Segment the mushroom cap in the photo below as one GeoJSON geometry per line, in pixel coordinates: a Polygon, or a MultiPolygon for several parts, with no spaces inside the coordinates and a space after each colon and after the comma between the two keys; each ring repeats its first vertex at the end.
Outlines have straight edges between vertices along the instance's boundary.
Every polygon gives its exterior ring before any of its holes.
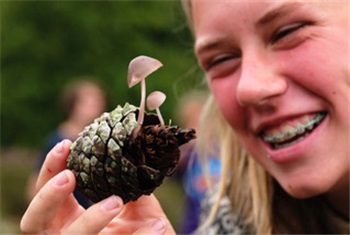
{"type": "Polygon", "coordinates": [[[157,91],[153,91],[147,98],[147,108],[150,110],[154,110],[158,108],[162,105],[166,98],[166,96],[163,92],[157,91]]]}
{"type": "Polygon", "coordinates": [[[164,65],[159,61],[153,58],[146,56],[142,55],[135,58],[129,63],[128,76],[128,84],[129,88],[130,88],[137,84],[149,75],[164,65]]]}

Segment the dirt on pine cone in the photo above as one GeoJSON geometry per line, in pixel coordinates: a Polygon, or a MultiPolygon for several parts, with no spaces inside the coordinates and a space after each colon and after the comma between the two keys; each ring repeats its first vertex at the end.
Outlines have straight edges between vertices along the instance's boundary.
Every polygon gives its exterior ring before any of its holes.
{"type": "Polygon", "coordinates": [[[142,195],[150,195],[157,187],[161,185],[165,176],[171,176],[175,169],[179,160],[180,154],[179,146],[197,137],[193,128],[182,128],[175,126],[161,126],[158,117],[153,114],[145,114],[143,125],[137,135],[133,137],[133,130],[137,125],[138,107],[126,103],[123,107],[119,106],[110,113],[105,113],[82,131],[79,136],[71,145],[71,151],[67,161],[67,168],[71,170],[75,175],[77,182],[76,188],[84,195],[92,201],[97,202],[102,200],[113,194],[120,196],[125,203],[136,200],[142,195]]]}

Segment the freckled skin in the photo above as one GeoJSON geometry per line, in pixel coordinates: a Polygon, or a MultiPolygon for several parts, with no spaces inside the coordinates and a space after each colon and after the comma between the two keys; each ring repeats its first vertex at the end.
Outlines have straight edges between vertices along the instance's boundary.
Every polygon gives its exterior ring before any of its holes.
{"type": "Polygon", "coordinates": [[[324,193],[335,204],[348,205],[349,179],[349,156],[348,139],[350,114],[345,107],[350,107],[350,82],[348,59],[348,2],[292,1],[221,1],[217,2],[194,0],[192,12],[195,38],[195,48],[199,63],[205,71],[211,89],[221,112],[241,139],[242,143],[257,161],[272,174],[287,192],[296,197],[304,198],[324,193]],[[319,112],[326,112],[327,116],[320,126],[307,138],[294,146],[277,151],[267,148],[258,133],[265,128],[272,128],[277,124],[319,112]],[[339,195],[346,195],[339,200],[339,195]]]}

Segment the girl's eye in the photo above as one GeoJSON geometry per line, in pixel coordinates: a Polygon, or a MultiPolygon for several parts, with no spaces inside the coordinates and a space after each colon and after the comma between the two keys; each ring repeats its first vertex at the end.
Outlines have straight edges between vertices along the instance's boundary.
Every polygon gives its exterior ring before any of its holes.
{"type": "Polygon", "coordinates": [[[225,77],[235,72],[239,66],[240,60],[241,55],[239,53],[237,54],[233,53],[230,53],[226,54],[221,54],[210,59],[208,57],[208,61],[203,63],[203,67],[206,72],[207,76],[211,78],[209,79],[220,78],[225,77]]]}
{"type": "Polygon", "coordinates": [[[208,70],[220,64],[221,63],[222,63],[231,59],[233,59],[237,57],[236,55],[224,54],[226,55],[222,55],[215,58],[207,64],[206,69],[208,70]]]}
{"type": "Polygon", "coordinates": [[[278,30],[272,37],[271,42],[272,44],[277,42],[279,40],[283,38],[293,32],[305,26],[310,25],[307,23],[295,23],[283,27],[278,30]]]}

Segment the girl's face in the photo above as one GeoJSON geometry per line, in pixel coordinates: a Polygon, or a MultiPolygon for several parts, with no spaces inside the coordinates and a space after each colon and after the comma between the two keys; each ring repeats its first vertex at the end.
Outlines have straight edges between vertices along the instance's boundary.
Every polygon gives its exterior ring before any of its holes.
{"type": "Polygon", "coordinates": [[[205,70],[210,87],[224,116],[239,136],[243,144],[253,157],[273,175],[287,192],[296,197],[303,198],[327,192],[329,196],[344,194],[349,188],[349,135],[350,113],[349,44],[348,1],[253,1],[214,1],[192,0],[192,15],[195,37],[195,50],[201,67],[205,70]]]}

